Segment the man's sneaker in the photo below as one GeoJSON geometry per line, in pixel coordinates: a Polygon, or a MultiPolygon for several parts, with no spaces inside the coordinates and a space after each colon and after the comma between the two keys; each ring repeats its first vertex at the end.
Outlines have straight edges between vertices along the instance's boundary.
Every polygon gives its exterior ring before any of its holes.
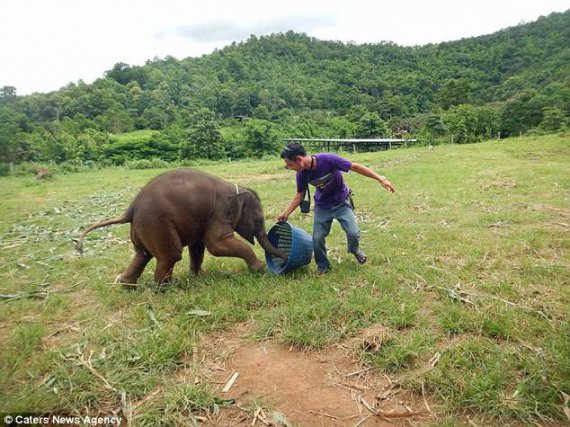
{"type": "Polygon", "coordinates": [[[367,257],[363,250],[358,249],[357,253],[354,254],[357,261],[361,264],[365,264],[367,261],[367,257]]]}
{"type": "Polygon", "coordinates": [[[319,268],[318,268],[316,273],[318,277],[319,276],[325,275],[329,273],[330,273],[331,269],[330,267],[326,268],[323,269],[319,268]]]}

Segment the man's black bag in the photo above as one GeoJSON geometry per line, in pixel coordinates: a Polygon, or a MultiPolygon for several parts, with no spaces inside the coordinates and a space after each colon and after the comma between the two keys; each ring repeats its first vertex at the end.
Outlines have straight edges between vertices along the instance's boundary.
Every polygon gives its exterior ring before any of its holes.
{"type": "Polygon", "coordinates": [[[308,185],[305,194],[305,199],[301,201],[300,206],[300,212],[306,214],[310,212],[311,201],[310,198],[310,191],[308,185]]]}

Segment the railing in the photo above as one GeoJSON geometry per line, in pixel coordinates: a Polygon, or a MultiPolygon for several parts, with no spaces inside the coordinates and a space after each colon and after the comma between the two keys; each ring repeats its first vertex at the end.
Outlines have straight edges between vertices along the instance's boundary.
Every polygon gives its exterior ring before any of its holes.
{"type": "Polygon", "coordinates": [[[328,151],[335,150],[333,151],[343,150],[356,152],[361,151],[371,151],[386,150],[401,147],[406,147],[418,143],[418,139],[395,139],[391,138],[371,139],[349,139],[327,138],[286,138],[285,143],[292,143],[296,142],[302,145],[306,148],[318,149],[328,151]]]}

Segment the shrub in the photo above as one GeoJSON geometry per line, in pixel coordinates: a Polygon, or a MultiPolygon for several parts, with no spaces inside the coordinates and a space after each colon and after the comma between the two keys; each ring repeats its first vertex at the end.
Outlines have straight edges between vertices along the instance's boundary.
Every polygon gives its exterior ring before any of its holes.
{"type": "Polygon", "coordinates": [[[53,164],[41,164],[30,162],[25,162],[27,163],[22,163],[15,166],[12,172],[14,176],[30,176],[28,175],[38,176],[39,170],[50,170],[52,171],[50,175],[51,177],[53,174],[53,164]]]}
{"type": "Polygon", "coordinates": [[[42,166],[37,168],[36,174],[36,178],[39,179],[45,179],[50,178],[54,175],[54,171],[53,169],[49,167],[42,166]]]}
{"type": "Polygon", "coordinates": [[[150,160],[148,159],[134,160],[125,162],[125,166],[129,169],[153,169],[166,168],[170,166],[170,163],[160,159],[154,158],[150,160]]]}
{"type": "Polygon", "coordinates": [[[10,163],[6,163],[0,162],[0,176],[7,176],[9,175],[11,171],[11,167],[10,163]]]}

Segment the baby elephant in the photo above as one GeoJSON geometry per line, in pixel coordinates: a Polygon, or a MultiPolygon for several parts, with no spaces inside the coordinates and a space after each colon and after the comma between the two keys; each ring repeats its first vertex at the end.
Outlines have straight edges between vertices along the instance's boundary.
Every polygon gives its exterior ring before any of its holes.
{"type": "Polygon", "coordinates": [[[155,178],[142,189],[122,216],[96,223],[87,228],[82,234],[77,243],[77,250],[82,253],[83,238],[92,230],[114,224],[131,223],[130,234],[135,251],[134,258],[128,267],[118,278],[122,283],[135,284],[148,262],[155,256],[157,262],[154,278],[160,284],[168,282],[171,278],[174,266],[182,257],[182,251],[185,246],[189,247],[192,271],[197,275],[203,262],[205,247],[214,256],[238,257],[244,259],[248,266],[254,270],[261,270],[266,266],[255,255],[251,247],[235,237],[234,231],[254,245],[254,236],[263,248],[271,254],[287,260],[287,255],[275,247],[269,242],[264,226],[264,218],[259,198],[255,192],[249,189],[240,187],[209,174],[189,168],[171,170],[155,178]]]}

